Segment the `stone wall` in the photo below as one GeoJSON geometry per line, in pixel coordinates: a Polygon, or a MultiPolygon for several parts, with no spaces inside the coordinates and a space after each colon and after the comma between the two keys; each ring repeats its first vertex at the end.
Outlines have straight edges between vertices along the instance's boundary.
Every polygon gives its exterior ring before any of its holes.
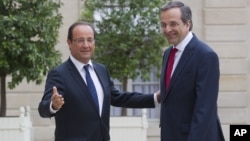
{"type": "Polygon", "coordinates": [[[198,31],[198,33],[201,33],[201,38],[211,46],[218,54],[220,58],[220,68],[221,72],[220,85],[220,90],[218,102],[219,110],[219,115],[221,119],[226,140],[229,140],[229,124],[249,124],[250,120],[249,113],[249,104],[250,99],[249,88],[249,47],[250,33],[249,26],[250,28],[249,19],[249,1],[245,0],[203,0],[202,4],[196,5],[192,0],[192,6],[198,8],[199,5],[201,9],[195,12],[203,13],[198,17],[203,19],[198,23],[200,26],[202,31],[198,31]]]}
{"type": "MultiPolygon", "coordinates": [[[[229,140],[229,124],[250,124],[250,106],[249,81],[250,67],[249,69],[250,25],[250,0],[181,0],[192,8],[193,14],[193,21],[194,25],[193,32],[202,40],[209,44],[218,54],[220,58],[220,66],[221,74],[219,100],[218,98],[219,114],[223,126],[223,130],[227,141],[229,140]]],[[[34,134],[36,141],[40,141],[52,139],[54,130],[54,123],[53,119],[43,119],[39,117],[37,110],[38,104],[42,96],[44,84],[38,86],[33,83],[28,83],[24,82],[12,90],[7,89],[7,101],[8,115],[18,115],[18,109],[20,106],[29,105],[31,108],[31,118],[33,122],[34,130],[34,134]]],[[[69,25],[77,20],[80,14],[81,4],[80,0],[69,1],[67,0],[61,0],[65,3],[61,9],[63,16],[63,25],[60,30],[59,44],[55,47],[63,53],[63,61],[67,59],[69,55],[68,47],[66,43],[67,31],[69,25]]],[[[154,141],[159,140],[159,136],[158,119],[154,120],[150,120],[148,132],[148,141],[154,141]]]]}

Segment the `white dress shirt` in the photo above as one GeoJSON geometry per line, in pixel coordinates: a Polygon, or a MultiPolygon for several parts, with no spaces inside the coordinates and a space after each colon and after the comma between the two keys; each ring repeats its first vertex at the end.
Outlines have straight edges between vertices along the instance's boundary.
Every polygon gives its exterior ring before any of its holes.
{"type": "MultiPolygon", "coordinates": [[[[89,70],[91,77],[93,80],[97,93],[98,100],[99,106],[99,113],[101,117],[101,114],[103,105],[104,95],[102,87],[100,82],[97,76],[95,71],[94,70],[93,65],[91,60],[86,64],[84,64],[75,59],[71,54],[70,57],[70,58],[73,63],[76,67],[81,76],[87,85],[86,78],[86,73],[83,67],[88,64],[90,65],[89,70]]],[[[50,111],[51,113],[55,113],[59,110],[54,110],[52,107],[52,101],[50,104],[50,111]]],[[[157,104],[158,104],[157,97],[156,93],[155,95],[154,93],[154,103],[157,104]]]]}
{"type": "Polygon", "coordinates": [[[175,57],[173,67],[171,74],[171,77],[173,73],[182,55],[184,50],[189,42],[190,42],[193,36],[192,32],[189,32],[185,38],[183,38],[185,39],[181,41],[177,46],[173,46],[173,47],[178,49],[175,55],[175,57]]]}
{"type": "MultiPolygon", "coordinates": [[[[82,78],[85,82],[87,85],[86,78],[86,73],[84,69],[84,66],[88,64],[90,65],[89,70],[89,72],[94,83],[96,90],[98,99],[99,107],[99,113],[100,117],[101,115],[103,104],[104,95],[102,87],[100,82],[94,70],[93,64],[92,64],[91,60],[86,64],[84,64],[77,60],[71,55],[70,54],[70,58],[73,63],[77,69],[80,74],[82,78]]],[[[59,110],[54,110],[52,107],[52,101],[50,104],[50,111],[52,114],[57,112],[59,110]]]]}
{"type": "Polygon", "coordinates": [[[94,83],[96,90],[98,99],[99,107],[99,111],[100,117],[101,115],[103,104],[104,95],[102,87],[100,82],[97,76],[95,71],[91,60],[86,64],[84,64],[75,59],[71,54],[70,58],[73,63],[76,67],[78,71],[82,77],[86,84],[87,84],[86,79],[86,73],[84,69],[84,66],[88,64],[90,65],[89,70],[89,72],[94,83]]]}

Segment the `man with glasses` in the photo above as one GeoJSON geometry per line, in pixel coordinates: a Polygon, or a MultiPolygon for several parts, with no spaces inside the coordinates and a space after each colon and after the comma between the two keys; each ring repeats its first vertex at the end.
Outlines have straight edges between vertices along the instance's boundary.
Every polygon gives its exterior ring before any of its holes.
{"type": "Polygon", "coordinates": [[[162,32],[166,37],[171,46],[165,50],[162,63],[161,80],[161,114],[160,119],[161,137],[161,141],[223,141],[225,140],[223,135],[219,118],[217,112],[217,101],[219,86],[219,79],[220,75],[219,68],[219,60],[217,54],[206,44],[198,39],[191,31],[193,26],[191,8],[181,2],[173,1],[162,6],[160,10],[160,20],[162,32]]]}
{"type": "Polygon", "coordinates": [[[136,108],[153,108],[158,101],[156,97],[161,95],[159,93],[151,94],[145,94],[134,92],[126,92],[122,93],[115,89],[108,70],[104,65],[93,61],[91,58],[94,52],[95,46],[95,32],[93,27],[91,24],[83,22],[76,22],[69,27],[67,41],[71,54],[69,59],[49,72],[47,77],[44,94],[38,108],[39,113],[41,117],[55,117],[56,126],[55,133],[55,141],[110,141],[109,130],[110,105],[121,107],[136,108]]]}

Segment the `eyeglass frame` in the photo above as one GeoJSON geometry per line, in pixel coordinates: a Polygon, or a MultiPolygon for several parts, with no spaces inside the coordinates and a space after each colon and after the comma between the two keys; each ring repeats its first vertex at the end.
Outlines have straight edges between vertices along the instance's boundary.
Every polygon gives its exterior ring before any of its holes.
{"type": "Polygon", "coordinates": [[[85,41],[88,42],[86,43],[91,45],[95,43],[95,39],[91,38],[87,39],[86,40],[82,38],[77,38],[79,39],[73,39],[72,41],[76,42],[78,45],[81,45],[85,43],[85,41]]]}

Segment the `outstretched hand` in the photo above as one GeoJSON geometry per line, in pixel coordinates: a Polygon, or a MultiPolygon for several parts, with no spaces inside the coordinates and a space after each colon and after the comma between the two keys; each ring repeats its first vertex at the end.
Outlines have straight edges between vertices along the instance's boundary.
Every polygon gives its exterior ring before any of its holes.
{"type": "Polygon", "coordinates": [[[159,89],[156,93],[158,103],[161,103],[161,94],[159,89]]]}
{"type": "Polygon", "coordinates": [[[57,88],[54,86],[53,89],[53,94],[51,98],[52,103],[52,107],[54,110],[58,110],[62,107],[64,103],[64,99],[62,95],[58,94],[57,88]]]}

